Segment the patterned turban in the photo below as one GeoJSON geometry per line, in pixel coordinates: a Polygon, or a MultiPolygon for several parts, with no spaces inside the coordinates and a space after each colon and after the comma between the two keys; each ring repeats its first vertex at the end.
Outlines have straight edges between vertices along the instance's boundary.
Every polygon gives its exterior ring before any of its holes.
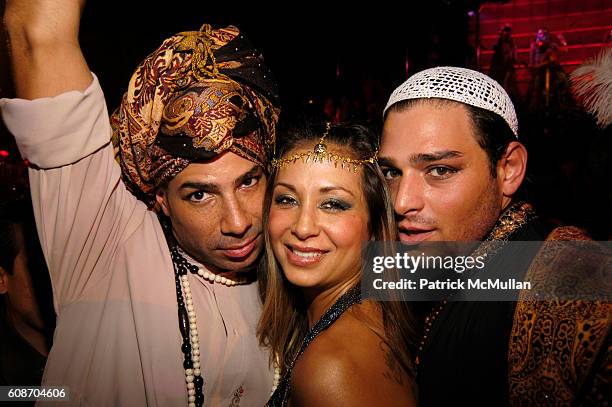
{"type": "Polygon", "coordinates": [[[120,106],[110,118],[113,131],[112,140],[125,184],[130,191],[150,208],[158,210],[155,199],[155,190],[169,181],[192,162],[205,162],[228,150],[261,166],[266,169],[275,141],[275,128],[279,112],[277,87],[263,62],[263,58],[234,25],[223,29],[214,29],[205,24],[200,31],[183,32],[170,37],[138,66],[131,79],[120,106]]]}

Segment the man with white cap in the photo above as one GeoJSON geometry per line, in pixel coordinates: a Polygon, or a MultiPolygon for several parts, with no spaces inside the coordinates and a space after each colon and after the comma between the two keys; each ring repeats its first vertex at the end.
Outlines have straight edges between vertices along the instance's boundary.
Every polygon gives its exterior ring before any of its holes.
{"type": "MultiPolygon", "coordinates": [[[[501,241],[577,240],[586,238],[577,228],[558,228],[551,231],[538,221],[533,207],[522,199],[521,186],[525,177],[528,152],[518,139],[518,123],[513,104],[504,89],[488,76],[468,69],[453,67],[437,67],[414,74],[393,92],[385,109],[379,162],[390,187],[402,242],[408,244],[430,241],[501,241]]],[[[589,403],[605,393],[597,375],[591,372],[600,370],[609,354],[604,353],[610,324],[609,304],[569,302],[560,312],[560,305],[545,301],[521,302],[461,302],[443,301],[427,309],[416,358],[420,405],[516,405],[589,403]],[[558,341],[565,333],[562,327],[570,329],[572,337],[564,341],[558,341]],[[568,355],[563,364],[553,357],[560,354],[568,355]],[[572,350],[584,345],[588,352],[577,353],[572,350]],[[587,344],[579,341],[585,336],[592,338],[587,344]],[[581,370],[570,370],[579,363],[581,370]]],[[[509,249],[488,265],[494,268],[513,259],[509,249]]],[[[518,266],[525,273],[534,259],[533,255],[518,266]]]]}

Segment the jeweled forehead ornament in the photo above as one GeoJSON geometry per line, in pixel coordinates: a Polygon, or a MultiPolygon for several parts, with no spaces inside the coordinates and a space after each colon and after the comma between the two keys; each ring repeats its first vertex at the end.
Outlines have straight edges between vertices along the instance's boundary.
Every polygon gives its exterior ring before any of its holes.
{"type": "Polygon", "coordinates": [[[427,69],[413,75],[393,91],[383,112],[383,117],[391,106],[406,99],[437,98],[451,100],[487,110],[497,114],[502,117],[509,126],[514,135],[518,138],[518,121],[512,101],[503,87],[490,77],[479,72],[465,68],[445,66],[427,69]]]}
{"type": "Polygon", "coordinates": [[[325,139],[328,135],[331,128],[331,123],[327,121],[325,131],[312,151],[304,151],[295,153],[285,157],[272,159],[270,167],[279,169],[285,167],[289,164],[293,164],[300,160],[304,163],[320,163],[327,162],[332,163],[337,167],[352,169],[355,173],[358,167],[367,164],[372,164],[376,162],[378,151],[375,151],[372,157],[365,159],[356,159],[345,155],[341,155],[334,151],[329,151],[325,139]]]}

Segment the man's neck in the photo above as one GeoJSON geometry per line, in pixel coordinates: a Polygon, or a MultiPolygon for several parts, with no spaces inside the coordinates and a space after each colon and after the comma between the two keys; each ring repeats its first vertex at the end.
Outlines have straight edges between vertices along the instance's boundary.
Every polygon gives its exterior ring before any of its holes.
{"type": "Polygon", "coordinates": [[[502,204],[500,216],[513,204],[517,201],[512,198],[513,197],[506,197],[502,198],[502,204]]]}

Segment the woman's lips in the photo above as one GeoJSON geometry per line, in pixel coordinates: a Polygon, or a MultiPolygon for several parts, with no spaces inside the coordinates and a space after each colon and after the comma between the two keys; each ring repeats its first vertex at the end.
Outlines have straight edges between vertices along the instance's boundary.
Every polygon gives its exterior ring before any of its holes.
{"type": "Polygon", "coordinates": [[[299,267],[304,267],[316,264],[320,262],[323,258],[327,251],[314,248],[301,248],[285,245],[287,256],[287,260],[292,264],[299,267]]]}
{"type": "Polygon", "coordinates": [[[238,259],[246,257],[250,255],[253,251],[256,245],[259,236],[256,237],[240,246],[232,248],[225,249],[221,249],[222,253],[226,256],[233,259],[238,259]]]}

